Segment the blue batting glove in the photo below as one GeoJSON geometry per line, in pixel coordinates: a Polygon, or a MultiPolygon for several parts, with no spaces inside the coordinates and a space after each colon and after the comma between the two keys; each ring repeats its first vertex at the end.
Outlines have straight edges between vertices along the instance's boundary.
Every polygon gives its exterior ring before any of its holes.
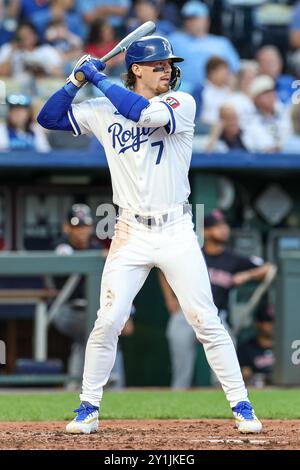
{"type": "Polygon", "coordinates": [[[98,71],[103,71],[105,68],[106,67],[106,63],[101,61],[100,59],[92,58],[90,60],[96,67],[98,71]]]}
{"type": "Polygon", "coordinates": [[[87,81],[94,84],[96,86],[97,86],[99,82],[106,79],[108,77],[103,73],[99,72],[97,68],[94,64],[92,60],[88,60],[90,61],[87,61],[83,64],[77,69],[76,68],[75,74],[80,71],[84,73],[85,79],[87,81]]]}

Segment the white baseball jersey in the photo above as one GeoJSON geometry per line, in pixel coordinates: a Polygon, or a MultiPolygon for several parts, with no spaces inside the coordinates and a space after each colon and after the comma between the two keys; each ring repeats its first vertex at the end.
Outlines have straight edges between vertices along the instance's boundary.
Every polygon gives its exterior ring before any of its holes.
{"type": "Polygon", "coordinates": [[[98,98],[85,101],[79,104],[73,104],[68,114],[75,136],[92,132],[103,145],[111,174],[113,191],[113,202],[122,208],[131,210],[138,214],[164,211],[185,202],[190,194],[188,175],[192,152],[192,143],[194,131],[195,107],[195,102],[192,96],[186,93],[171,90],[166,93],[150,99],[150,109],[153,102],[163,102],[168,110],[166,120],[167,124],[161,127],[151,127],[151,114],[138,123],[123,117],[107,98],[98,98]],[[150,127],[144,127],[146,122],[150,127]]]}

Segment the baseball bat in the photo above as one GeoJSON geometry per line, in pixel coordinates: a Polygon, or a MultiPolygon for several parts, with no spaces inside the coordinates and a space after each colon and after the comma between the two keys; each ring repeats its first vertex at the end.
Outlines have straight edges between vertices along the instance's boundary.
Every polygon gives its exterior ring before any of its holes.
{"type": "MultiPolygon", "coordinates": [[[[120,53],[126,51],[130,44],[136,40],[140,39],[142,37],[152,34],[156,29],[155,23],[151,21],[147,21],[140,26],[129,34],[118,43],[113,49],[100,59],[102,62],[106,62],[120,53]]],[[[85,79],[84,73],[81,71],[75,73],[75,78],[79,81],[84,81],[85,79]]]]}
{"type": "Polygon", "coordinates": [[[259,303],[262,297],[268,289],[273,281],[276,275],[278,270],[275,265],[271,265],[267,274],[265,278],[258,286],[252,294],[250,298],[244,307],[243,312],[239,315],[239,319],[238,324],[235,325],[233,329],[236,336],[241,330],[241,329],[248,325],[251,319],[250,316],[259,303]]]}

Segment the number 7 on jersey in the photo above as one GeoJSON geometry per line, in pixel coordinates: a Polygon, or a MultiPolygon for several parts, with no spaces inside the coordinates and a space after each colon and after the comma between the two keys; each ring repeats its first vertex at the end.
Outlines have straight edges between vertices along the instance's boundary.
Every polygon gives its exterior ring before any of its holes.
{"type": "Polygon", "coordinates": [[[158,142],[153,142],[151,145],[151,147],[155,147],[158,146],[159,148],[156,162],[155,163],[157,166],[160,163],[163,151],[164,146],[163,141],[156,141],[158,142]]]}

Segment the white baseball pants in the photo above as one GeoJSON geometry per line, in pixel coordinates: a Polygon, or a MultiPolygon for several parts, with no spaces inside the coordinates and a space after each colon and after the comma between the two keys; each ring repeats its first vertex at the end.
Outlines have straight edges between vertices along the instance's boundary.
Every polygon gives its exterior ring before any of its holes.
{"type": "Polygon", "coordinates": [[[115,232],[103,272],[100,299],[100,307],[94,327],[89,337],[86,350],[82,392],[80,396],[81,401],[87,401],[98,407],[103,393],[103,387],[108,381],[116,356],[118,337],[130,314],[132,303],[145,281],[152,267],[156,266],[161,269],[178,299],[187,320],[193,328],[199,341],[203,343],[208,362],[218,378],[232,408],[240,401],[248,401],[247,392],[242,377],[234,346],[228,333],[222,325],[213,302],[209,278],[205,262],[194,231],[190,214],[181,215],[171,222],[162,223],[161,227],[149,227],[137,221],[132,214],[123,212],[116,225],[115,232]]]}

